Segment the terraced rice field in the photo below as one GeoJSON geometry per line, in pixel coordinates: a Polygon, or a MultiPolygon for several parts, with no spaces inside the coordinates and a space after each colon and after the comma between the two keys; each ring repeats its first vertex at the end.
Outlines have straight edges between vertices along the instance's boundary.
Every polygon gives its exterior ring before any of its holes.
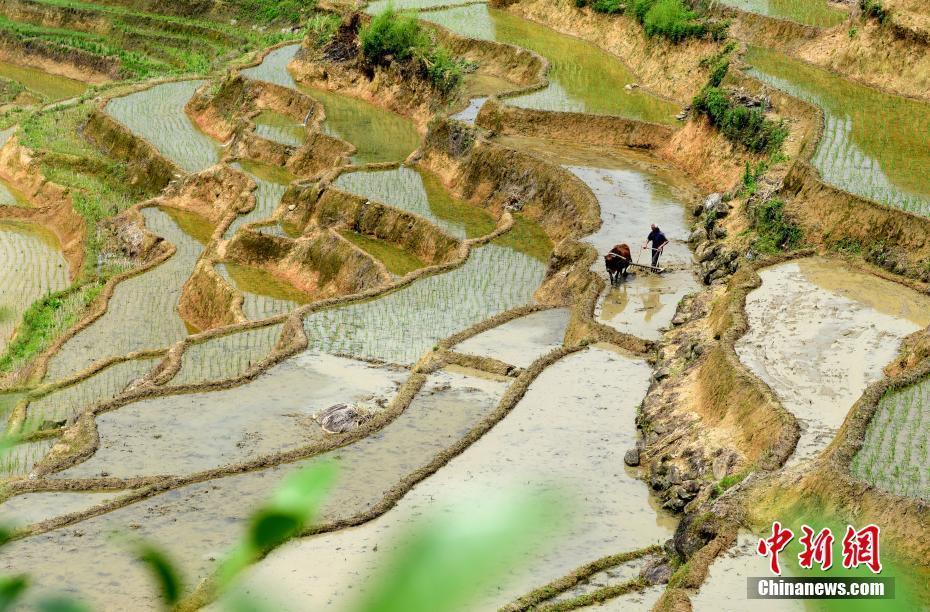
{"type": "Polygon", "coordinates": [[[190,331],[176,310],[181,290],[203,249],[203,240],[212,233],[212,228],[207,221],[191,213],[147,208],[142,211],[148,230],[174,244],[177,250],[169,259],[147,272],[133,277],[118,284],[104,314],[92,324],[79,332],[65,344],[49,363],[47,380],[58,380],[80,372],[95,362],[144,349],[161,349],[185,337],[190,331]]]}
{"type": "MultiPolygon", "coordinates": [[[[186,576],[202,576],[216,565],[216,556],[235,542],[243,522],[257,502],[267,497],[285,475],[316,461],[335,460],[340,464],[343,485],[330,497],[321,517],[324,522],[364,511],[413,468],[425,464],[474,425],[493,407],[504,388],[500,383],[440,371],[434,376],[406,411],[383,430],[348,447],[320,457],[257,471],[236,474],[182,487],[82,522],[79,543],[71,529],[57,530],[11,544],[0,563],[6,569],[12,563],[33,575],[36,581],[34,596],[59,588],[66,572],[69,591],[102,608],[117,606],[130,599],[146,609],[155,605],[144,568],[130,561],[133,553],[110,542],[111,531],[137,524],[135,534],[173,544],[173,553],[180,559],[186,576]],[[98,589],[102,578],[113,584],[113,588],[98,589]]],[[[290,388],[290,404],[296,408],[305,406],[303,389],[290,388]]]]}
{"type": "Polygon", "coordinates": [[[761,271],[762,287],[750,293],[745,303],[750,330],[737,343],[736,350],[742,361],[773,389],[785,407],[797,417],[801,425],[801,438],[788,465],[796,465],[819,454],[832,440],[853,405],[868,385],[882,377],[882,368],[894,359],[903,338],[930,324],[930,298],[900,285],[828,261],[814,259],[782,264],[761,271]]]}
{"type": "Polygon", "coordinates": [[[549,86],[541,90],[507,99],[508,103],[516,106],[545,110],[617,115],[654,122],[671,124],[680,110],[675,104],[653,96],[639,88],[626,91],[625,86],[636,81],[631,71],[613,57],[596,47],[577,38],[560,34],[545,27],[496,9],[490,9],[484,4],[474,4],[445,10],[422,12],[420,18],[436,23],[464,36],[507,43],[532,50],[549,60],[549,86]]]}
{"type": "Polygon", "coordinates": [[[250,329],[216,337],[188,346],[183,355],[180,369],[168,383],[173,386],[189,385],[233,378],[242,375],[250,368],[266,358],[279,341],[282,328],[281,323],[250,329]]]}
{"type": "MultiPolygon", "coordinates": [[[[0,35],[14,44],[38,47],[46,53],[66,57],[71,54],[87,58],[86,64],[78,68],[99,64],[106,68],[94,78],[137,78],[205,72],[252,50],[260,49],[284,40],[299,38],[298,34],[265,25],[260,15],[251,15],[243,2],[229,2],[220,11],[207,11],[204,4],[193,15],[165,14],[160,6],[155,10],[140,10],[124,3],[84,2],[77,0],[6,0],[4,16],[0,20],[0,35]]],[[[46,94],[54,100],[78,95],[77,85],[56,83],[57,79],[41,77],[44,87],[53,89],[46,94]],[[61,94],[69,86],[73,91],[61,94]]]]}
{"type": "Polygon", "coordinates": [[[545,370],[506,419],[441,470],[415,487],[388,513],[360,527],[303,539],[282,547],[254,568],[249,575],[246,588],[251,595],[284,610],[347,606],[367,584],[380,559],[390,554],[394,544],[387,534],[395,533],[429,510],[446,512],[464,503],[476,514],[494,490],[506,490],[521,482],[539,482],[544,490],[564,487],[578,503],[562,511],[574,519],[557,547],[526,559],[526,571],[516,571],[505,588],[482,593],[478,609],[494,609],[539,586],[606,552],[632,550],[661,541],[671,535],[672,521],[650,509],[646,484],[616,471],[619,451],[634,440],[636,430],[631,426],[637,400],[648,384],[649,368],[642,362],[598,347],[563,358],[545,370]],[[583,404],[591,410],[579,419],[564,407],[583,404]],[[580,480],[575,477],[579,469],[589,476],[580,480]],[[273,596],[287,591],[286,602],[273,596]],[[566,386],[566,379],[579,383],[566,386]]]}
{"type": "Polygon", "coordinates": [[[764,15],[776,18],[819,27],[834,27],[849,18],[849,13],[836,7],[827,0],[719,0],[721,4],[745,11],[764,15]]]}
{"type": "Polygon", "coordinates": [[[824,133],[812,162],[822,175],[825,181],[852,193],[917,214],[930,215],[930,179],[925,170],[930,162],[930,105],[916,100],[890,95],[837,76],[773,50],[751,47],[746,59],[752,67],[750,74],[771,85],[823,109],[825,117],[824,133]]]}
{"type": "Polygon", "coordinates": [[[287,45],[271,51],[258,66],[243,70],[242,74],[249,78],[273,83],[301,91],[316,99],[323,105],[326,119],[322,127],[325,134],[340,138],[354,145],[357,150],[351,159],[357,163],[392,162],[402,161],[419,146],[420,138],[412,122],[406,118],[358,99],[297,84],[288,71],[287,67],[297,50],[298,45],[287,45]]]}
{"type": "Polygon", "coordinates": [[[134,133],[145,139],[169,159],[188,172],[199,172],[217,163],[220,159],[219,146],[210,138],[197,129],[184,111],[184,107],[196,89],[203,85],[204,81],[192,80],[160,84],[126,96],[115,98],[106,105],[106,112],[134,133]]]}
{"type": "Polygon", "coordinates": [[[41,226],[11,221],[0,221],[0,288],[0,353],[6,348],[22,318],[23,313],[36,300],[46,295],[66,288],[69,284],[69,270],[56,237],[41,226]]]}
{"type": "Polygon", "coordinates": [[[491,214],[477,207],[456,199],[449,194],[435,175],[416,168],[402,166],[396,169],[363,171],[341,174],[333,184],[340,189],[422,216],[450,235],[460,238],[469,238],[490,234],[497,224],[491,214]]]}
{"type": "Polygon", "coordinates": [[[908,387],[888,392],[882,399],[870,424],[862,447],[852,463],[851,470],[853,475],[881,489],[900,495],[930,499],[930,417],[930,378],[908,387]]]}
{"type": "Polygon", "coordinates": [[[62,100],[79,96],[87,89],[88,85],[83,82],[65,77],[51,74],[42,70],[0,61],[0,77],[19,83],[30,92],[39,96],[40,100],[55,101],[62,100]]]}
{"type": "Polygon", "coordinates": [[[402,364],[414,363],[441,339],[491,316],[532,302],[532,295],[543,279],[546,267],[542,262],[513,249],[493,243],[473,250],[465,264],[451,271],[426,277],[377,299],[313,313],[306,316],[304,325],[313,350],[402,364]]]}

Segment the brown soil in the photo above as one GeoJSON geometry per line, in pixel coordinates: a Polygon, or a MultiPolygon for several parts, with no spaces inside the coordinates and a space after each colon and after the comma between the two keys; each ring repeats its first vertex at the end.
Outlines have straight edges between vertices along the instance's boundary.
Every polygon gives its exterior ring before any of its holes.
{"type": "Polygon", "coordinates": [[[177,310],[184,321],[200,330],[208,330],[245,322],[246,318],[241,310],[242,296],[234,289],[213,269],[213,264],[202,258],[183,287],[177,310]]]}
{"type": "Polygon", "coordinates": [[[65,188],[46,179],[40,169],[39,161],[34,157],[33,152],[19,144],[18,137],[14,134],[0,150],[0,177],[26,196],[34,208],[12,207],[0,207],[0,218],[29,220],[40,224],[50,229],[57,237],[69,266],[72,281],[80,271],[84,260],[86,231],[83,218],[73,209],[71,197],[65,188]]]}
{"type": "Polygon", "coordinates": [[[225,165],[218,165],[169,186],[157,200],[158,205],[196,213],[217,225],[231,213],[245,213],[253,209],[255,204],[254,192],[255,184],[248,176],[225,165]]]}
{"type": "Polygon", "coordinates": [[[120,61],[116,58],[104,58],[76,49],[66,51],[39,40],[34,40],[25,44],[0,32],[0,61],[36,68],[52,74],[90,83],[103,83],[119,77],[120,61]]]}

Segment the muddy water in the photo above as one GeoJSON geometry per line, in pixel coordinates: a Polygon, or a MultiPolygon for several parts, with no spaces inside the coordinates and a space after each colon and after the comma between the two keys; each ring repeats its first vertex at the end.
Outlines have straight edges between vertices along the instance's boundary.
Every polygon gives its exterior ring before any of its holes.
{"type": "Polygon", "coordinates": [[[470,99],[467,107],[461,111],[451,116],[450,118],[465,122],[470,125],[474,125],[478,114],[481,108],[488,98],[483,96],[470,99]]]}
{"type": "MultiPolygon", "coordinates": [[[[662,329],[669,325],[679,302],[684,296],[699,289],[698,283],[690,269],[692,258],[687,242],[689,234],[685,195],[658,174],[648,173],[632,165],[613,168],[568,166],[569,170],[584,181],[596,195],[601,209],[602,225],[598,232],[584,239],[595,247],[601,255],[620,242],[629,244],[635,261],[650,264],[651,251],[641,249],[652,223],[659,226],[671,242],[665,249],[660,260],[660,266],[680,269],[659,275],[637,269],[617,287],[608,287],[598,302],[595,314],[598,320],[621,331],[649,339],[659,339],[662,329]]],[[[603,260],[595,261],[593,269],[604,275],[603,260]]]]}
{"type": "Polygon", "coordinates": [[[305,125],[297,122],[285,115],[271,111],[263,111],[253,119],[256,135],[269,140],[292,146],[300,146],[305,142],[307,134],[305,125]]]}
{"type": "Polygon", "coordinates": [[[316,99],[323,105],[326,117],[322,127],[324,133],[341,138],[357,147],[357,152],[352,158],[355,163],[402,161],[419,146],[420,138],[412,122],[406,118],[358,99],[297,84],[288,71],[287,67],[300,45],[288,45],[270,52],[260,65],[241,71],[248,78],[270,82],[301,91],[316,99]]]}
{"type": "Polygon", "coordinates": [[[4,451],[0,463],[0,476],[25,476],[29,474],[34,466],[44,457],[57,440],[52,438],[19,443],[4,451]]]}
{"type": "Polygon", "coordinates": [[[571,523],[551,530],[555,548],[528,556],[527,571],[501,578],[501,583],[485,595],[478,609],[493,609],[600,556],[660,542],[671,535],[675,521],[650,509],[648,487],[625,469],[621,455],[636,440],[635,409],[647,388],[650,371],[646,363],[609,351],[594,348],[568,357],[545,369],[510,415],[457,458],[409,492],[390,513],[359,527],[291,542],[253,568],[246,579],[249,590],[259,598],[279,591],[288,593],[287,609],[342,609],[368,582],[367,578],[396,546],[393,536],[424,515],[456,507],[479,508],[496,491],[525,487],[532,482],[563,491],[570,502],[571,523]]]}
{"type": "Polygon", "coordinates": [[[242,292],[244,298],[242,308],[244,314],[250,320],[260,320],[292,311],[298,306],[312,300],[312,296],[302,292],[289,283],[281,280],[261,268],[227,262],[215,265],[215,270],[232,286],[242,292]]]}
{"type": "Polygon", "coordinates": [[[881,401],[878,409],[870,424],[861,449],[853,461],[851,468],[852,474],[879,488],[901,495],[920,497],[930,499],[930,400],[930,378],[909,387],[888,393],[881,401]]]}
{"type": "Polygon", "coordinates": [[[86,83],[65,77],[54,75],[38,69],[16,65],[6,62],[0,61],[0,77],[18,82],[28,89],[46,98],[50,101],[56,101],[79,96],[89,87],[86,83]]]}
{"type": "Polygon", "coordinates": [[[169,259],[147,272],[133,277],[118,284],[108,305],[107,312],[68,341],[49,363],[47,380],[57,380],[80,371],[97,361],[126,354],[136,350],[162,348],[186,336],[188,331],[176,308],[181,290],[212,231],[210,224],[205,220],[191,213],[165,209],[147,208],[142,211],[148,230],[172,243],[178,250],[169,259]]]}
{"type": "Polygon", "coordinates": [[[23,314],[34,301],[51,292],[62,290],[69,285],[69,268],[61,251],[60,244],[54,234],[38,225],[11,221],[0,221],[0,355],[4,352],[22,318],[23,314]]]}
{"type": "Polygon", "coordinates": [[[720,0],[722,4],[746,11],[814,26],[825,27],[835,26],[849,17],[849,13],[838,8],[825,0],[720,0]]]}
{"type": "Polygon", "coordinates": [[[97,477],[103,473],[122,478],[162,474],[186,475],[308,445],[323,437],[323,432],[312,416],[335,403],[379,399],[389,402],[406,376],[405,370],[379,368],[365,363],[332,356],[305,354],[278,365],[249,384],[228,390],[161,397],[137,402],[96,417],[101,446],[90,459],[55,476],[63,478],[97,477]]]}
{"type": "Polygon", "coordinates": [[[238,332],[201,342],[187,347],[183,355],[180,370],[167,384],[171,386],[177,386],[228,379],[245,373],[251,366],[265,358],[278,342],[283,325],[277,324],[238,332]]]}
{"type": "Polygon", "coordinates": [[[556,348],[561,346],[569,322],[570,314],[569,309],[553,309],[538,312],[513,320],[472,337],[453,347],[454,351],[474,355],[491,357],[518,367],[527,367],[538,358],[556,348]]]}
{"type": "Polygon", "coordinates": [[[744,612],[748,609],[761,612],[800,612],[806,609],[804,602],[793,600],[748,600],[746,596],[747,578],[772,576],[768,559],[759,555],[755,550],[759,538],[748,532],[741,532],[735,545],[716,559],[710,567],[708,575],[698,593],[691,595],[693,610],[713,610],[723,612],[744,612]]]}
{"type": "Polygon", "coordinates": [[[548,74],[550,85],[542,90],[507,99],[509,104],[536,109],[618,115],[660,123],[672,123],[680,109],[675,104],[649,94],[638,88],[627,91],[624,86],[637,81],[632,73],[619,59],[580,39],[560,34],[543,26],[482,4],[477,4],[440,11],[422,12],[419,18],[437,23],[465,36],[508,43],[534,51],[547,58],[551,64],[548,74]]]}
{"type": "Polygon", "coordinates": [[[745,301],[750,330],[737,342],[736,350],[743,362],[773,389],[785,407],[799,419],[803,430],[790,466],[816,455],[830,442],[852,406],[868,385],[882,376],[882,368],[895,358],[902,338],[930,324],[930,299],[902,286],[847,267],[840,262],[818,259],[805,259],[761,270],[762,287],[751,292],[745,301]]]}
{"type": "Polygon", "coordinates": [[[111,100],[106,107],[106,112],[137,135],[144,138],[166,157],[188,172],[199,172],[219,162],[221,154],[219,145],[205,134],[199,131],[185,113],[184,106],[196,90],[205,81],[180,81],[156,85],[148,89],[111,100]]]}
{"type": "Polygon", "coordinates": [[[492,232],[496,225],[493,217],[486,211],[450,196],[436,175],[417,168],[403,166],[395,169],[353,172],[340,175],[333,184],[340,189],[414,213],[427,219],[449,234],[459,238],[481,236],[492,232]]]}
{"type": "Polygon", "coordinates": [[[773,50],[751,48],[746,58],[752,67],[751,74],[763,81],[822,108],[825,115],[825,131],[812,161],[826,181],[850,192],[919,214],[930,214],[930,181],[926,169],[930,163],[930,141],[926,137],[930,124],[930,105],[911,99],[886,94],[842,78],[773,50]]]}
{"type": "Polygon", "coordinates": [[[559,602],[590,594],[595,591],[610,586],[615,586],[637,578],[640,572],[655,556],[645,556],[607,569],[596,573],[578,584],[554,597],[549,601],[559,602]]]}
{"type": "Polygon", "coordinates": [[[546,266],[543,262],[515,250],[493,243],[474,250],[465,264],[451,271],[426,277],[377,299],[309,314],[305,319],[305,328],[313,350],[405,364],[415,362],[439,340],[502,311],[532,302],[532,295],[544,278],[546,266]]]}
{"type": "Polygon", "coordinates": [[[27,409],[27,420],[35,425],[45,421],[57,421],[69,419],[91,405],[106,401],[117,396],[131,383],[151,371],[159,363],[160,358],[123,361],[115,364],[81,381],[31,401],[27,409]]]}
{"type": "Polygon", "coordinates": [[[295,177],[285,170],[272,166],[245,160],[232,164],[235,169],[243,171],[255,181],[257,187],[254,193],[256,201],[255,207],[248,213],[237,216],[225,233],[224,238],[229,239],[239,228],[248,223],[270,219],[278,206],[288,185],[295,177]]]}
{"type": "MultiPolygon", "coordinates": [[[[110,535],[115,531],[125,531],[132,527],[134,535],[168,544],[173,558],[179,562],[189,584],[196,584],[239,538],[244,518],[273,491],[283,476],[319,458],[260,471],[230,476],[184,487],[86,521],[77,528],[64,528],[6,545],[0,554],[0,567],[29,573],[35,580],[35,596],[53,589],[77,594],[100,609],[125,609],[130,601],[134,609],[159,609],[147,572],[110,535]]],[[[500,383],[443,372],[435,374],[406,411],[380,432],[321,458],[338,461],[341,479],[324,512],[324,519],[351,516],[374,504],[402,477],[425,464],[474,425],[495,406],[505,387],[500,383]]]]}
{"type": "Polygon", "coordinates": [[[25,526],[68,514],[82,511],[120,496],[125,492],[119,491],[104,491],[102,492],[64,492],[30,493],[14,497],[0,504],[0,520],[6,525],[25,526]]]}

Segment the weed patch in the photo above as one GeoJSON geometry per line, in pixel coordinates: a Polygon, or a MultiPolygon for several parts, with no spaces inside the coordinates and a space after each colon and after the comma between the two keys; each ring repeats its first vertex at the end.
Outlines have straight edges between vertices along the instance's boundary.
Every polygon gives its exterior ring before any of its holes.
{"type": "Polygon", "coordinates": [[[784,202],[778,198],[773,198],[756,205],[751,212],[751,219],[758,236],[755,246],[759,252],[772,253],[796,248],[802,239],[801,229],[785,218],[784,213],[784,202]]]}
{"type": "Polygon", "coordinates": [[[735,104],[731,101],[726,91],[719,87],[708,85],[693,99],[693,107],[696,111],[706,114],[712,123],[731,141],[741,145],[752,152],[776,155],[780,152],[783,143],[788,134],[788,127],[784,121],[773,121],[766,118],[762,110],[735,104]]]}

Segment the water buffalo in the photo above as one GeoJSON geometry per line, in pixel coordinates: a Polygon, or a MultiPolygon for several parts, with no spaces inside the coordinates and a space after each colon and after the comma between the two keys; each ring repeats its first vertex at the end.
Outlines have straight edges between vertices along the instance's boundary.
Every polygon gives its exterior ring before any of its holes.
{"type": "Polygon", "coordinates": [[[629,247],[626,243],[615,245],[605,257],[605,265],[612,285],[618,284],[621,278],[625,278],[631,261],[631,252],[629,247]]]}

